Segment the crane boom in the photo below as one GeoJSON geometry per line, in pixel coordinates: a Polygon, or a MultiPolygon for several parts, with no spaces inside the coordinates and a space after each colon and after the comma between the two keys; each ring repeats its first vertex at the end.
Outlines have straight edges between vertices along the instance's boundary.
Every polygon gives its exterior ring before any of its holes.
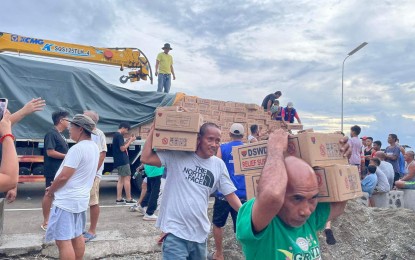
{"type": "Polygon", "coordinates": [[[33,38],[10,33],[0,32],[0,52],[10,52],[30,54],[40,56],[45,56],[86,62],[119,66],[121,71],[125,68],[133,69],[128,76],[123,76],[119,79],[122,83],[126,83],[129,78],[131,82],[142,80],[146,80],[149,76],[152,85],[153,81],[150,64],[147,58],[141,50],[134,48],[104,48],[49,40],[37,38],[33,38]]]}

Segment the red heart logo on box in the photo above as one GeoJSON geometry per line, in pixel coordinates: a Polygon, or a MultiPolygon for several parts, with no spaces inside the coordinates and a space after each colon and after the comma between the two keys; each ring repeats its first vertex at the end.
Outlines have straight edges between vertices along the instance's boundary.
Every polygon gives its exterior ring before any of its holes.
{"type": "Polygon", "coordinates": [[[158,116],[162,116],[162,113],[158,113],[158,116]]]}
{"type": "Polygon", "coordinates": [[[156,133],[156,137],[159,137],[160,135],[160,133],[156,133]]]}
{"type": "Polygon", "coordinates": [[[242,156],[246,157],[245,156],[247,155],[247,151],[243,151],[241,152],[242,156]]]}

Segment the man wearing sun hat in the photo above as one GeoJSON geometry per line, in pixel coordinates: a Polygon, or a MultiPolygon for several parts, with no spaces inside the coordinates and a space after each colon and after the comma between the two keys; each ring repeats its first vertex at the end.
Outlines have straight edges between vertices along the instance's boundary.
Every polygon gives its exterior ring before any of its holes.
{"type": "Polygon", "coordinates": [[[175,80],[176,79],[173,67],[173,59],[169,52],[169,51],[173,49],[171,48],[169,43],[165,43],[163,47],[162,46],[163,52],[159,53],[156,60],[155,70],[155,74],[156,78],[158,75],[158,87],[157,92],[160,92],[169,93],[171,85],[171,76],[173,76],[173,80],[175,80]]]}
{"type": "Polygon", "coordinates": [[[69,132],[70,138],[77,143],[70,148],[56,174],[52,185],[46,188],[45,196],[53,197],[53,205],[49,219],[48,226],[45,237],[46,242],[55,240],[57,246],[59,251],[59,258],[78,259],[82,259],[85,251],[85,243],[82,235],[86,222],[86,213],[89,201],[90,191],[93,184],[98,164],[99,156],[99,151],[97,145],[91,139],[91,134],[95,134],[95,123],[90,117],[80,114],[76,114],[72,120],[68,120],[70,124],[69,132]]]}
{"type": "MultiPolygon", "coordinates": [[[[244,126],[238,123],[233,123],[230,128],[229,134],[231,138],[231,142],[222,144],[220,147],[220,152],[217,156],[223,160],[229,173],[230,178],[237,189],[235,193],[241,201],[241,203],[246,202],[246,196],[245,177],[242,175],[235,175],[234,170],[234,165],[232,151],[232,147],[235,146],[243,145],[242,139],[243,139],[245,133],[244,126]]],[[[218,192],[215,195],[215,200],[213,208],[213,217],[212,221],[213,225],[213,234],[215,242],[215,252],[211,253],[208,258],[215,259],[224,259],[222,242],[223,238],[223,228],[227,221],[229,214],[231,215],[233,223],[233,229],[236,233],[236,227],[237,211],[234,210],[227,201],[222,193],[218,192]]]]}

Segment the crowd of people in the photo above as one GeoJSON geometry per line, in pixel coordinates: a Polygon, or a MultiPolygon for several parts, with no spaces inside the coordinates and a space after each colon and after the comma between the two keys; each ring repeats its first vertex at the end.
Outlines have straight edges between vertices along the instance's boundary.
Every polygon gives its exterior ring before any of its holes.
{"type": "Polygon", "coordinates": [[[356,125],[351,128],[351,136],[352,156],[349,162],[358,166],[361,174],[361,179],[362,191],[369,193],[369,205],[374,206],[373,194],[380,193],[385,193],[395,188],[402,189],[415,189],[414,151],[410,149],[406,151],[404,147],[399,144],[399,140],[396,134],[389,134],[387,138],[388,145],[382,150],[382,142],[379,140],[373,141],[373,138],[365,136],[359,139],[358,137],[361,131],[360,127],[356,125]]]}
{"type": "MultiPolygon", "coordinates": [[[[266,138],[268,142],[267,160],[258,184],[258,195],[253,199],[247,201],[244,175],[235,175],[233,162],[232,147],[244,144],[242,140],[246,133],[243,125],[235,122],[229,129],[230,143],[221,143],[221,129],[214,123],[205,123],[200,127],[196,152],[170,151],[157,151],[152,149],[154,124],[142,149],[141,160],[143,164],[136,170],[145,172],[142,193],[138,201],[132,198],[130,188],[131,169],[127,149],[135,139],[135,135],[129,135],[130,124],[122,122],[113,136],[114,167],[119,175],[115,204],[131,205],[131,212],[139,212],[145,221],[156,221],[156,227],[161,230],[160,242],[162,246],[163,259],[223,259],[223,229],[230,214],[233,224],[233,229],[247,259],[273,259],[286,257],[294,259],[311,259],[321,256],[316,232],[324,229],[329,243],[334,237],[330,228],[330,221],[343,213],[346,202],[318,203],[317,198],[319,192],[317,179],[312,168],[302,160],[294,157],[284,157],[283,153],[287,149],[288,133],[280,129],[263,137],[258,125],[252,125],[248,137],[250,143],[266,138]],[[209,197],[213,194],[215,198],[212,219],[215,248],[209,252],[207,248],[207,238],[211,228],[208,212],[209,197]],[[166,179],[160,204],[159,193],[162,178],[166,179]],[[159,204],[159,215],[155,214],[159,204]]],[[[44,137],[45,149],[44,157],[46,188],[42,204],[44,220],[40,227],[46,231],[45,241],[55,241],[62,259],[82,259],[85,251],[85,243],[96,238],[99,215],[99,186],[107,149],[105,134],[96,127],[100,117],[95,111],[89,110],[70,119],[67,111],[59,110],[52,114],[53,126],[44,137]],[[62,133],[66,128],[75,144],[70,147],[62,133]],[[90,211],[90,222],[87,230],[86,215],[88,207],[90,211]]],[[[350,137],[341,139],[342,151],[349,159],[349,164],[358,166],[362,179],[362,189],[372,195],[377,192],[387,192],[394,188],[415,188],[414,152],[404,150],[399,144],[395,133],[388,136],[388,145],[383,151],[381,141],[375,141],[370,137],[359,138],[361,130],[359,126],[352,126],[350,137]]],[[[12,201],[16,195],[18,163],[10,126],[29,114],[43,109],[45,102],[41,99],[33,99],[15,114],[6,113],[0,123],[0,142],[3,150],[0,172],[1,189],[12,201]]],[[[277,92],[264,100],[263,104],[273,117],[275,107],[281,94],[277,92]]],[[[290,103],[282,109],[281,116],[289,114],[288,121],[299,116],[290,103]]]]}

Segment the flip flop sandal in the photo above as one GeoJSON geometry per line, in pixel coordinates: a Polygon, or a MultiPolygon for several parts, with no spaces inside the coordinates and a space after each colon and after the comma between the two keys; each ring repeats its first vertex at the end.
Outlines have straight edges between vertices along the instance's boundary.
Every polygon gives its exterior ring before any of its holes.
{"type": "Polygon", "coordinates": [[[85,240],[85,242],[88,242],[96,238],[97,236],[92,234],[88,232],[87,231],[84,235],[83,233],[83,236],[85,240]]]}

